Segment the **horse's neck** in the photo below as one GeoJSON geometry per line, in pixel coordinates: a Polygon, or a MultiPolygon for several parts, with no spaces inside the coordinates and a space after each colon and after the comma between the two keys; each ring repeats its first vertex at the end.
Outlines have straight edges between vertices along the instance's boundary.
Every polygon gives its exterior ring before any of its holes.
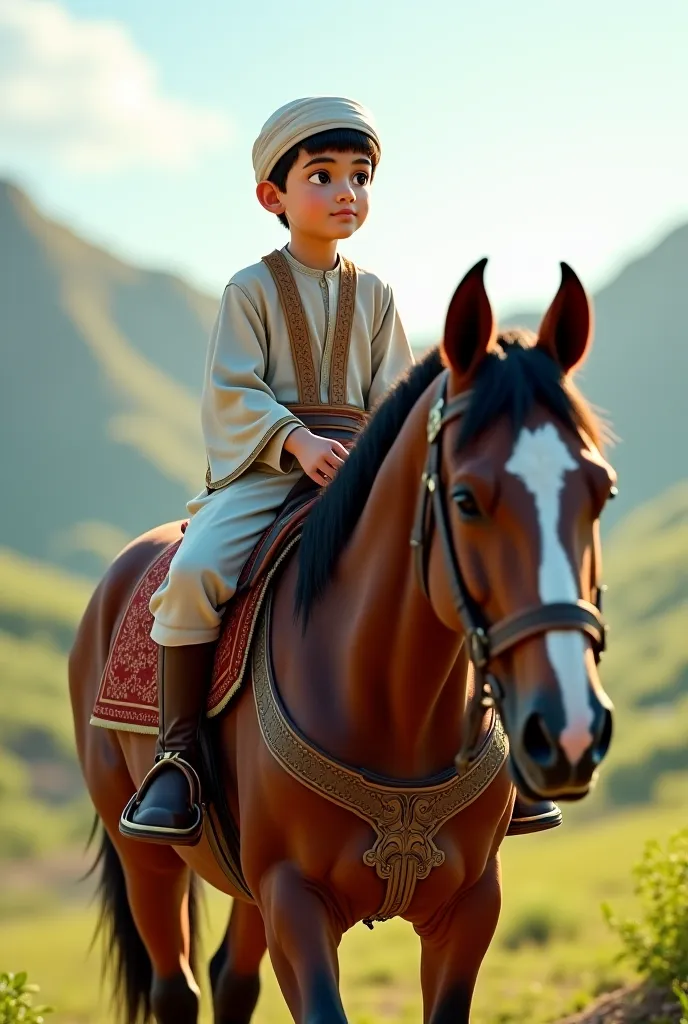
{"type": "Polygon", "coordinates": [[[381,773],[399,776],[426,776],[449,766],[458,747],[466,695],[466,658],[460,650],[460,638],[437,620],[415,577],[410,537],[426,451],[426,424],[429,399],[426,395],[413,410],[380,469],[365,508],[314,620],[315,627],[329,621],[334,627],[327,633],[333,685],[336,689],[337,733],[349,759],[381,773]]]}

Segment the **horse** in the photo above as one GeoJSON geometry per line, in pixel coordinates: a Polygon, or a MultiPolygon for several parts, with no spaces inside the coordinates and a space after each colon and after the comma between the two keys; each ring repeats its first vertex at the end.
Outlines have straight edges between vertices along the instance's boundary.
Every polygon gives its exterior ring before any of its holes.
{"type": "Polygon", "coordinates": [[[267,949],[290,1013],[299,1024],[346,1022],[339,991],[337,947],[353,924],[402,916],[419,935],[424,1022],[466,1024],[480,966],[496,928],[501,902],[499,854],[518,788],[525,796],[577,801],[588,794],[611,741],[612,707],[596,671],[605,636],[601,614],[599,515],[615,487],[615,473],[603,456],[605,429],[572,382],[592,343],[592,306],[576,274],[563,263],[561,285],[537,332],[498,332],[484,284],[485,259],[465,275],[449,305],[442,342],[408,372],[376,409],[337,477],[320,494],[304,525],[298,553],[289,556],[276,574],[254,652],[251,677],[219,724],[224,796],[240,829],[241,865],[250,897],[228,882],[207,842],[176,848],[133,841],[118,833],[119,816],[153,761],[153,737],[89,727],[89,716],[118,623],[133,591],[154,558],[178,536],[179,524],[162,525],[132,542],[108,569],[84,613],[69,660],[70,689],[80,763],[99,823],[102,914],[109,936],[108,956],[128,1021],[196,1024],[200,993],[193,971],[194,876],[235,898],[226,935],[210,966],[216,1024],[249,1024],[259,994],[258,968],[267,949]]]}

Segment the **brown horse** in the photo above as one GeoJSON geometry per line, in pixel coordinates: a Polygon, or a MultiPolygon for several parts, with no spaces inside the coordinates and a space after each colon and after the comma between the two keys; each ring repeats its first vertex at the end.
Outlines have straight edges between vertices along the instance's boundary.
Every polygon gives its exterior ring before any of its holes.
{"type": "Polygon", "coordinates": [[[231,888],[204,838],[197,847],[174,848],[131,841],[118,833],[119,815],[153,762],[153,737],[89,728],[89,718],[113,636],[130,595],[155,556],[178,535],[178,523],[156,529],[132,543],[113,564],[89,603],[71,655],[70,676],[78,749],[87,785],[105,830],[101,848],[103,910],[128,1021],[195,1024],[199,998],[190,960],[192,873],[236,898],[225,942],[211,963],[216,1023],[248,1024],[258,996],[258,967],[267,947],[282,991],[296,1022],[319,1024],[347,1021],[339,995],[337,948],[343,933],[359,921],[401,915],[420,937],[424,1020],[432,1024],[468,1022],[476,976],[496,927],[500,906],[499,848],[509,823],[515,792],[506,764],[506,744],[490,703],[496,703],[509,740],[511,771],[525,793],[562,800],[585,796],[611,739],[611,710],[595,670],[603,635],[599,612],[599,515],[613,487],[614,473],[601,454],[600,427],[569,379],[590,348],[591,316],[587,296],[573,272],[563,264],[562,284],[535,340],[517,333],[497,336],[483,281],[484,260],[465,277],[450,303],[443,344],[407,375],[377,410],[336,480],[324,491],[306,523],[298,558],[288,560],[277,578],[253,663],[255,697],[248,685],[220,726],[226,799],[240,828],[242,869],[255,903],[231,888]],[[268,744],[281,705],[291,737],[279,756],[268,744]]]}

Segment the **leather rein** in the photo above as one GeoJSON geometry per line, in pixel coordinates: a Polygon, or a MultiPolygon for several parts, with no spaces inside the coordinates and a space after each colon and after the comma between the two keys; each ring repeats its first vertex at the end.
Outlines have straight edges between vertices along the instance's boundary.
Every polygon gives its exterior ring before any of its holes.
{"type": "Polygon", "coordinates": [[[602,617],[602,595],[605,588],[597,578],[600,562],[598,532],[594,532],[593,568],[595,604],[581,599],[574,602],[554,602],[531,606],[505,617],[495,624],[489,624],[469,593],[453,543],[445,486],[441,474],[443,429],[463,416],[471,400],[471,392],[466,390],[448,402],[447,393],[449,373],[445,370],[437,380],[437,396],[430,409],[427,424],[428,449],[410,542],[413,549],[417,580],[422,591],[429,599],[428,578],[428,559],[433,526],[437,527],[448,572],[454,607],[460,620],[475,673],[477,697],[468,708],[462,747],[455,761],[459,772],[467,771],[474,761],[486,708],[495,707],[499,712],[504,696],[504,687],[489,668],[493,660],[531,637],[555,630],[577,630],[589,636],[597,664],[606,648],[607,627],[602,617]]]}

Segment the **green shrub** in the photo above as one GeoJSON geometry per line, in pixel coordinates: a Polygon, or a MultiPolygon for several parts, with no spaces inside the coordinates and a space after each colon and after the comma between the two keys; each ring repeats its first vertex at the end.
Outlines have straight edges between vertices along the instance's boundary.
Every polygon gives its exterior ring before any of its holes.
{"type": "Polygon", "coordinates": [[[27,983],[27,974],[22,972],[17,974],[9,973],[0,973],[0,1024],[41,1024],[44,1020],[43,1014],[51,1012],[50,1008],[44,1006],[32,1007],[32,994],[38,991],[38,987],[27,983]]]}
{"type": "Polygon", "coordinates": [[[674,993],[679,1001],[682,1011],[682,1015],[680,1019],[680,1024],[688,1024],[688,994],[684,988],[675,981],[672,987],[674,993]]]}
{"type": "Polygon", "coordinates": [[[516,950],[528,945],[543,946],[558,939],[566,940],[574,938],[577,931],[577,924],[572,917],[553,904],[532,904],[516,915],[502,937],[502,945],[509,950],[516,950]]]}
{"type": "Polygon", "coordinates": [[[601,908],[611,928],[620,936],[623,946],[620,958],[630,961],[643,978],[663,987],[671,987],[674,982],[684,983],[688,977],[688,828],[672,834],[665,850],[654,840],[647,843],[640,861],[634,869],[635,884],[633,888],[642,906],[640,918],[619,920],[606,903],[601,908]]]}

